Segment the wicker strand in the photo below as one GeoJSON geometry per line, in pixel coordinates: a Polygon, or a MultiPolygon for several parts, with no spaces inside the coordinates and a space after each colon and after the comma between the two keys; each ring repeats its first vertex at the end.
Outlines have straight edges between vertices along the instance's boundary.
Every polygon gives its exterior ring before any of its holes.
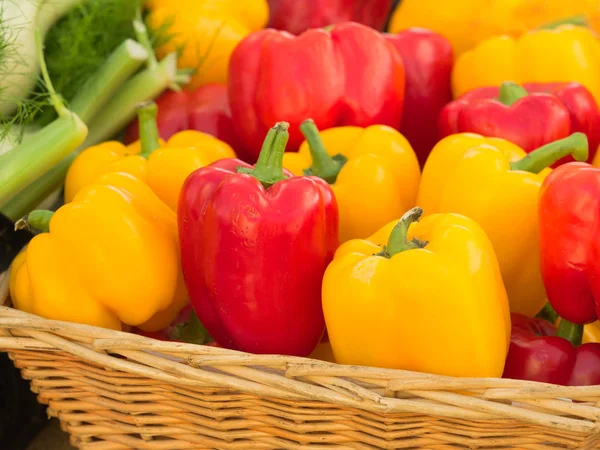
{"type": "MultiPolygon", "coordinates": [[[[75,446],[83,450],[160,449],[261,449],[360,450],[413,448],[439,450],[463,448],[494,449],[600,449],[600,386],[568,387],[504,379],[455,378],[396,370],[338,365],[309,359],[274,355],[252,355],[226,349],[152,340],[144,337],[77,324],[48,320],[0,305],[0,350],[7,351],[51,415],[59,418],[75,446]]],[[[0,274],[0,294],[7,296],[7,274],[0,274]]]]}

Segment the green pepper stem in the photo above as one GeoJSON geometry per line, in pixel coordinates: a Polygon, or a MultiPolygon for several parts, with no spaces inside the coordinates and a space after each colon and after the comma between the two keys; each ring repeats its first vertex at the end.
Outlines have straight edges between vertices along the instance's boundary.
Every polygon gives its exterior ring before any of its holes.
{"type": "Polygon", "coordinates": [[[521,86],[513,82],[503,82],[499,88],[499,94],[498,98],[500,102],[507,106],[510,106],[520,99],[528,95],[528,92],[521,86]]]}
{"type": "Polygon", "coordinates": [[[251,175],[257,179],[267,188],[280,181],[286,178],[283,172],[283,157],[289,136],[288,131],[289,123],[285,122],[278,122],[275,126],[270,129],[265,139],[256,164],[253,168],[238,167],[237,172],[251,175]]]}
{"type": "Polygon", "coordinates": [[[197,316],[193,308],[189,317],[188,322],[179,327],[175,328],[171,337],[184,342],[198,345],[202,345],[206,344],[212,340],[212,338],[197,316]]]}
{"type": "Polygon", "coordinates": [[[54,212],[49,210],[35,210],[25,217],[18,220],[15,224],[15,229],[18,230],[27,228],[33,230],[38,230],[42,232],[49,232],[50,221],[54,214],[54,212]]]}
{"type": "Polygon", "coordinates": [[[309,170],[311,174],[323,179],[330,184],[334,184],[340,171],[344,164],[335,160],[329,155],[320,136],[319,131],[315,123],[312,119],[307,119],[299,126],[300,130],[308,142],[309,149],[312,161],[312,165],[309,170]]]}
{"type": "Polygon", "coordinates": [[[158,108],[154,101],[148,101],[141,104],[137,109],[141,147],[141,151],[140,155],[145,158],[148,158],[153,151],[160,147],[159,138],[159,132],[156,119],[158,108]]]}
{"type": "Polygon", "coordinates": [[[560,323],[559,323],[556,336],[563,338],[567,340],[572,343],[576,347],[582,344],[584,325],[576,324],[573,323],[561,318],[560,323]]]}
{"type": "Polygon", "coordinates": [[[544,306],[542,310],[537,314],[537,317],[545,320],[553,324],[556,323],[557,320],[559,316],[553,308],[549,302],[547,302],[544,306]]]}
{"type": "Polygon", "coordinates": [[[421,241],[415,238],[409,241],[408,238],[408,231],[411,224],[419,221],[423,213],[423,209],[419,207],[415,207],[405,213],[393,229],[389,237],[387,244],[379,255],[387,258],[391,258],[396,254],[405,251],[415,249],[423,248],[429,243],[426,241],[421,241]]]}
{"type": "Polygon", "coordinates": [[[585,27],[589,25],[589,21],[585,15],[578,15],[563,19],[557,20],[543,25],[538,28],[541,29],[554,29],[559,27],[563,25],[569,25],[580,26],[585,27]]]}
{"type": "Polygon", "coordinates": [[[576,161],[586,161],[588,158],[588,142],[587,137],[584,133],[576,132],[565,138],[547,144],[531,152],[523,158],[510,164],[511,169],[525,171],[537,174],[561,159],[571,154],[576,161]]]}

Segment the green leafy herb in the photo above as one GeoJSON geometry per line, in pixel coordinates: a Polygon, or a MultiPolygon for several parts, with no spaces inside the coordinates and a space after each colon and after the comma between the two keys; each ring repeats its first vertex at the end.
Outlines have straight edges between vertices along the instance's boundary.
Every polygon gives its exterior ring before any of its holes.
{"type": "MultiPolygon", "coordinates": [[[[99,69],[113,51],[128,38],[135,39],[135,33],[133,27],[133,20],[139,7],[139,0],[88,0],[75,7],[52,27],[46,36],[45,45],[45,55],[50,76],[56,89],[64,98],[68,104],[75,96],[89,77],[99,69]]],[[[44,116],[39,120],[42,124],[54,119],[54,112],[47,107],[44,116]]],[[[45,94],[38,89],[36,95],[45,94]]]]}

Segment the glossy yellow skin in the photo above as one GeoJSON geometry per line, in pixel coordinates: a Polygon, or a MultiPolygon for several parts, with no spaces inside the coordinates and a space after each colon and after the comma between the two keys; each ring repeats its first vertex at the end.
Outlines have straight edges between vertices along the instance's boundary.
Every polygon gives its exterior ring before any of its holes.
{"type": "Polygon", "coordinates": [[[587,88],[600,103],[600,45],[594,32],[584,27],[563,26],[553,30],[544,30],[527,33],[516,39],[508,36],[496,37],[482,42],[472,50],[461,55],[456,61],[452,75],[453,93],[457,97],[470,90],[484,86],[496,86],[507,80],[518,83],[533,82],[579,82],[587,88]]]}
{"type": "Polygon", "coordinates": [[[459,215],[441,214],[427,217],[409,228],[409,239],[415,237],[429,242],[425,248],[403,251],[388,259],[378,255],[397,221],[389,223],[366,240],[350,240],[338,249],[324,276],[322,294],[325,319],[336,362],[341,363],[409,370],[458,377],[501,377],[510,340],[510,318],[506,293],[492,246],[484,232],[474,221],[459,215]]]}
{"type": "Polygon", "coordinates": [[[157,56],[161,58],[172,52],[183,49],[178,60],[178,67],[197,69],[186,88],[193,89],[208,83],[226,83],[228,76],[228,66],[230,57],[237,44],[248,35],[265,27],[269,18],[269,9],[267,0],[153,0],[145,2],[151,13],[147,17],[148,25],[153,29],[167,28],[166,33],[172,38],[156,50],[157,56]]]}
{"type": "Polygon", "coordinates": [[[139,155],[141,147],[139,141],[128,146],[116,141],[109,141],[86,149],[76,158],[70,167],[65,180],[65,202],[70,202],[82,188],[93,183],[101,175],[112,172],[126,172],[147,183],[163,202],[176,212],[179,193],[187,176],[197,169],[220,159],[236,157],[233,149],[226,143],[208,134],[192,130],[185,130],[174,135],[159,148],[152,152],[147,159],[139,155]]]}
{"type": "Polygon", "coordinates": [[[445,0],[403,0],[393,14],[390,23],[390,32],[395,33],[410,27],[421,27],[430,29],[443,35],[450,41],[457,56],[471,49],[484,40],[497,36],[505,35],[513,37],[518,37],[527,32],[553,22],[581,15],[586,15],[592,27],[597,27],[599,0],[454,0],[450,3],[445,0]]]}
{"type": "Polygon", "coordinates": [[[160,200],[145,183],[129,174],[112,172],[101,177],[94,183],[83,188],[72,201],[57,210],[50,221],[50,230],[34,237],[24,251],[20,253],[11,266],[10,287],[11,298],[16,308],[49,319],[67,321],[120,330],[125,325],[141,327],[147,331],[155,331],[169,324],[187,301],[187,295],[181,274],[176,217],[175,213],[160,200]]]}
{"type": "Polygon", "coordinates": [[[591,164],[595,167],[600,167],[600,147],[595,154],[591,164]]]}
{"type": "Polygon", "coordinates": [[[593,343],[591,342],[600,343],[600,321],[597,321],[590,324],[585,325],[584,329],[583,338],[583,343],[593,343]]]}
{"type": "MultiPolygon", "coordinates": [[[[321,138],[330,156],[341,154],[348,158],[332,187],[338,204],[340,220],[339,230],[340,242],[368,236],[385,224],[399,217],[406,211],[415,206],[420,177],[420,167],[416,156],[410,144],[404,136],[390,127],[381,125],[374,125],[366,128],[347,126],[328,129],[320,132],[321,138]]],[[[298,151],[284,154],[283,165],[295,175],[303,175],[303,170],[312,165],[308,143],[304,141],[298,151]]]]}
{"type": "Polygon", "coordinates": [[[509,164],[524,157],[526,152],[513,143],[497,138],[487,138],[474,134],[465,133],[449,136],[438,143],[432,151],[424,167],[417,203],[424,209],[425,214],[446,213],[462,214],[477,221],[487,233],[495,249],[510,302],[511,311],[533,316],[541,310],[547,300],[539,266],[539,239],[537,215],[538,193],[543,181],[552,169],[546,169],[538,174],[522,171],[512,171],[509,164]]]}

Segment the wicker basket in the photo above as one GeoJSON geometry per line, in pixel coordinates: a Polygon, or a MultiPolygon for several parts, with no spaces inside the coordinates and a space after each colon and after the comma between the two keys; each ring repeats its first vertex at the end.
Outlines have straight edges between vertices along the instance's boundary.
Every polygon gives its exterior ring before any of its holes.
{"type": "MultiPolygon", "coordinates": [[[[48,414],[59,418],[73,445],[84,450],[155,449],[171,450],[184,449],[439,449],[473,448],[482,449],[600,449],[600,386],[572,388],[503,379],[460,379],[402,371],[337,365],[303,358],[246,354],[212,347],[162,342],[126,333],[44,319],[0,305],[0,350],[7,351],[42,403],[48,405],[48,414]]],[[[7,274],[0,274],[0,303],[7,304],[7,274]]]]}

